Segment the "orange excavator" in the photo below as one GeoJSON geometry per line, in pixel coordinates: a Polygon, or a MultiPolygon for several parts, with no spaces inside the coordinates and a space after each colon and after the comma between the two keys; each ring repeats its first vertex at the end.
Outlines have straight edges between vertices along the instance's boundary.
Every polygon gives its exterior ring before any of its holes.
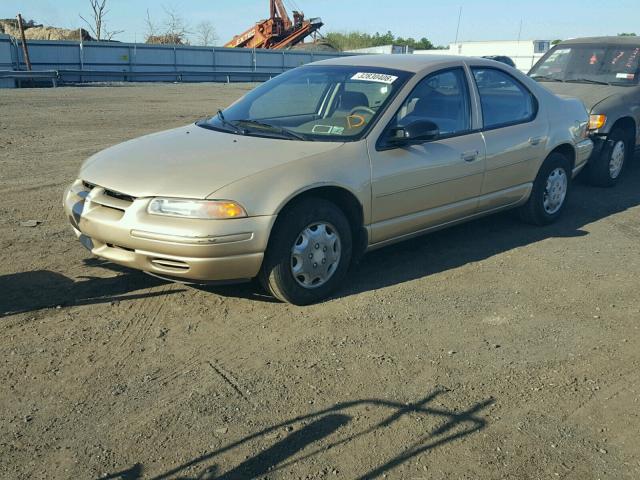
{"type": "Polygon", "coordinates": [[[293,11],[293,21],[290,19],[282,0],[270,0],[270,17],[257,23],[256,25],[240,35],[236,36],[224,46],[234,48],[249,48],[282,49],[291,47],[301,42],[308,36],[320,29],[323,25],[320,18],[305,19],[304,14],[299,11],[293,11]]]}

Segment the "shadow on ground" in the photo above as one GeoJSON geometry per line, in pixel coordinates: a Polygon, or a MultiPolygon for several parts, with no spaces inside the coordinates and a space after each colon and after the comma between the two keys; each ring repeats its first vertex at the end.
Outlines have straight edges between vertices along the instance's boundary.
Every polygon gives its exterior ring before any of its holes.
{"type": "MultiPolygon", "coordinates": [[[[358,438],[375,433],[391,426],[407,415],[424,415],[442,419],[442,423],[436,428],[421,435],[388,460],[355,477],[360,480],[378,478],[420,454],[463,438],[484,429],[487,425],[487,420],[479,414],[495,401],[491,398],[480,402],[463,411],[455,411],[428,406],[446,391],[437,390],[414,403],[402,403],[376,399],[369,399],[339,403],[330,408],[294,418],[264,429],[214,451],[207,453],[151,478],[155,480],[175,479],[186,480],[230,480],[254,478],[290,467],[340,445],[346,445],[358,438]],[[224,473],[219,473],[216,464],[205,466],[222,455],[250,443],[260,452],[224,473]],[[348,414],[349,410],[360,406],[382,408],[390,411],[382,420],[368,427],[359,425],[360,421],[348,414]],[[272,434],[286,430],[292,431],[282,439],[274,442],[272,434]],[[183,476],[195,469],[201,470],[194,475],[183,476]]],[[[144,465],[138,462],[131,468],[105,476],[100,479],[138,480],[144,477],[144,465]]]]}
{"type": "MultiPolygon", "coordinates": [[[[335,298],[345,297],[406,282],[483,260],[498,254],[550,238],[568,238],[588,235],[584,227],[597,221],[640,205],[640,159],[637,159],[616,188],[608,189],[590,187],[578,179],[574,184],[571,198],[563,217],[555,224],[543,227],[532,226],[522,223],[514,212],[501,213],[390,246],[367,254],[358,265],[354,267],[348,276],[344,285],[337,293],[335,298]]],[[[258,300],[269,299],[255,286],[244,285],[233,288],[199,287],[204,290],[221,295],[258,300]]],[[[640,228],[637,233],[640,241],[640,228]]]]}
{"type": "MultiPolygon", "coordinates": [[[[368,254],[350,273],[345,285],[335,296],[344,297],[406,282],[458,267],[549,238],[566,238],[583,236],[588,234],[583,228],[591,223],[640,205],[640,160],[637,160],[626,173],[625,177],[615,189],[593,188],[576,181],[570,202],[562,218],[555,224],[543,228],[522,224],[511,211],[491,216],[429,235],[403,242],[368,254]]],[[[60,305],[80,305],[174,294],[183,290],[126,295],[139,290],[160,285],[164,281],[100,260],[92,259],[85,262],[90,266],[98,266],[117,271],[122,275],[111,278],[85,277],[84,281],[76,282],[58,273],[43,270],[0,276],[0,317],[60,305]]],[[[199,290],[224,296],[268,302],[275,302],[273,298],[265,294],[256,282],[246,284],[223,286],[196,286],[199,290]]],[[[629,232],[640,237],[640,229],[629,232]]]]}
{"type": "Polygon", "coordinates": [[[130,293],[168,283],[154,277],[97,259],[89,259],[84,262],[89,266],[106,268],[120,274],[111,278],[89,277],[82,277],[81,281],[76,281],[61,274],[46,270],[31,271],[0,276],[0,317],[60,306],[97,304],[174,294],[184,290],[175,289],[168,292],[150,292],[135,294],[130,293]]]}

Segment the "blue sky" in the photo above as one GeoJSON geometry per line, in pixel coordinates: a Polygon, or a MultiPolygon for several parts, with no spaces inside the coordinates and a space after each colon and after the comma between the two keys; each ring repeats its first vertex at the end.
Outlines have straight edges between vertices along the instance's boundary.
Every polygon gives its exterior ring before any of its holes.
{"type": "MultiPolygon", "coordinates": [[[[520,25],[523,21],[522,39],[551,39],[598,35],[614,35],[621,32],[640,32],[640,11],[637,0],[528,0],[523,2],[503,0],[459,0],[455,1],[409,0],[394,1],[356,0],[284,0],[290,5],[294,2],[309,16],[322,18],[325,23],[324,31],[338,31],[357,30],[373,33],[390,29],[397,35],[419,38],[425,36],[435,43],[445,45],[455,40],[459,6],[463,7],[460,40],[516,39],[520,25]]],[[[213,22],[222,43],[245,30],[255,21],[268,15],[268,0],[108,0],[111,12],[107,20],[109,30],[126,30],[115,39],[123,41],[139,41],[144,37],[146,9],[150,10],[153,20],[160,21],[163,15],[162,6],[172,7],[181,12],[189,24],[195,25],[204,19],[213,22]]],[[[88,0],[0,0],[0,18],[14,17],[19,11],[25,18],[74,29],[82,25],[78,13],[88,14],[88,0]]]]}

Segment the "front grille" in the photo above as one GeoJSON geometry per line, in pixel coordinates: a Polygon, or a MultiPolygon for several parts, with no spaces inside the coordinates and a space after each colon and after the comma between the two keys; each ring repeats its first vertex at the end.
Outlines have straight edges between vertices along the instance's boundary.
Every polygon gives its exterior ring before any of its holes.
{"type": "MultiPolygon", "coordinates": [[[[121,200],[124,200],[132,203],[132,202],[136,200],[136,197],[129,195],[110,189],[104,188],[104,194],[111,197],[121,200]]],[[[99,186],[86,181],[83,181],[82,183],[86,190],[90,191],[99,186]]]]}
{"type": "Polygon", "coordinates": [[[112,190],[106,189],[105,188],[104,193],[105,195],[121,200],[123,200],[132,203],[135,201],[136,197],[135,197],[118,192],[112,190]]]}
{"type": "Polygon", "coordinates": [[[135,197],[113,190],[104,188],[86,181],[83,181],[83,186],[87,191],[82,193],[85,195],[79,195],[86,200],[88,195],[91,204],[96,205],[124,213],[129,206],[137,199],[135,197]]]}

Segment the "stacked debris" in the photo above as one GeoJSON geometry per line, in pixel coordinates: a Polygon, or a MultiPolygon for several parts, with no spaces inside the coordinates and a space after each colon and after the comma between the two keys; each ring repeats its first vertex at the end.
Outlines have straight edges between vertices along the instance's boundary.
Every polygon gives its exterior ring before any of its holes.
{"type": "Polygon", "coordinates": [[[311,51],[326,52],[336,52],[340,51],[324,38],[320,38],[312,42],[300,43],[294,46],[290,49],[295,50],[311,51]]]}
{"type": "Polygon", "coordinates": [[[163,44],[182,45],[186,44],[183,34],[166,33],[168,34],[156,35],[150,35],[146,38],[145,43],[150,44],[163,44]]]}
{"type": "MultiPolygon", "coordinates": [[[[82,29],[67,29],[45,26],[41,24],[37,24],[32,20],[23,23],[26,40],[72,40],[77,41],[82,39],[84,41],[90,41],[94,40],[86,30],[82,29]]],[[[18,38],[20,37],[18,23],[16,19],[0,19],[0,32],[18,38]]]]}

